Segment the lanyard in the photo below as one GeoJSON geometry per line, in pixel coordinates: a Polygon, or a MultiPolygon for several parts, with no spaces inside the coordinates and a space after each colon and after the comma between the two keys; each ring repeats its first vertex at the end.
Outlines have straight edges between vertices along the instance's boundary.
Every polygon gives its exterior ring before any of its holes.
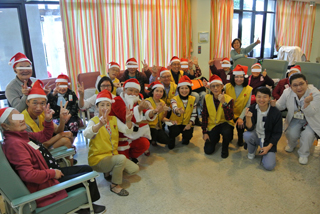
{"type": "Polygon", "coordinates": [[[301,106],[299,105],[297,100],[295,96],[294,99],[295,97],[295,103],[298,109],[298,111],[301,111],[301,106]]]}

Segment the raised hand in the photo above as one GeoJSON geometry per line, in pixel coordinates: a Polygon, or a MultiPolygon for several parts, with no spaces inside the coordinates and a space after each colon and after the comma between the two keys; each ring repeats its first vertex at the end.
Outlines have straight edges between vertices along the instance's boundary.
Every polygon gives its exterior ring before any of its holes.
{"type": "Polygon", "coordinates": [[[194,63],[193,62],[190,58],[188,61],[188,63],[189,69],[192,70],[193,68],[194,63]]]}
{"type": "Polygon", "coordinates": [[[261,44],[260,43],[259,37],[255,43],[257,44],[261,44]]]}
{"type": "Polygon", "coordinates": [[[210,85],[208,84],[207,80],[203,79],[203,83],[204,87],[210,89],[210,85]]]}
{"type": "Polygon", "coordinates": [[[115,83],[113,83],[114,87],[118,88],[121,87],[121,83],[119,82],[115,83]]]}
{"type": "Polygon", "coordinates": [[[155,77],[157,76],[158,70],[157,72],[157,67],[154,65],[153,64],[152,71],[152,76],[155,77]]]}
{"type": "Polygon", "coordinates": [[[251,118],[253,115],[251,111],[250,112],[248,107],[246,110],[245,116],[248,118],[251,118]]]}
{"type": "Polygon", "coordinates": [[[149,106],[147,102],[147,100],[146,102],[143,98],[142,100],[139,104],[139,111],[141,111],[149,108],[149,106]]]}
{"type": "Polygon", "coordinates": [[[49,86],[49,81],[44,87],[43,89],[47,96],[51,91],[51,88],[56,84],[54,83],[50,85],[49,86]]]}
{"type": "Polygon", "coordinates": [[[45,119],[46,121],[50,121],[52,119],[52,115],[56,112],[54,110],[50,109],[50,104],[48,103],[45,108],[44,111],[45,119]]]}
{"type": "Polygon", "coordinates": [[[66,123],[70,118],[69,110],[66,109],[68,102],[68,101],[66,102],[64,106],[63,105],[61,100],[60,103],[60,121],[64,121],[66,123]]]}
{"type": "Polygon", "coordinates": [[[176,108],[175,111],[177,114],[183,114],[184,112],[184,108],[182,107],[178,108],[176,108]]]}
{"type": "Polygon", "coordinates": [[[278,100],[274,99],[272,100],[270,100],[270,105],[273,107],[277,106],[276,105],[276,101],[278,100]]]}
{"type": "Polygon", "coordinates": [[[238,118],[235,125],[237,125],[235,126],[243,129],[244,127],[244,121],[240,118],[238,118]]]}
{"type": "MultiPolygon", "coordinates": [[[[193,56],[192,60],[194,65],[197,67],[198,66],[198,58],[196,56],[193,56]]],[[[210,61],[209,61],[210,62],[210,61]]],[[[209,64],[210,64],[210,63],[209,64]]]]}
{"type": "Polygon", "coordinates": [[[265,68],[264,71],[263,70],[262,74],[264,78],[267,74],[267,73],[265,68]]]}
{"type": "Polygon", "coordinates": [[[133,116],[133,112],[127,107],[126,108],[126,121],[131,121],[133,116]]]}
{"type": "Polygon", "coordinates": [[[223,93],[218,95],[218,99],[222,105],[225,101],[224,92],[223,93]]]}
{"type": "Polygon", "coordinates": [[[28,81],[24,80],[24,84],[22,86],[22,90],[21,88],[22,94],[24,94],[26,96],[28,96],[31,89],[27,86],[27,82],[28,81]]]}
{"type": "Polygon", "coordinates": [[[165,104],[161,103],[159,103],[156,108],[155,111],[158,113],[160,113],[164,111],[164,108],[165,104]]]}
{"type": "Polygon", "coordinates": [[[214,65],[214,61],[216,60],[212,59],[214,60],[209,60],[208,64],[210,65],[208,66],[213,66],[214,65]]]}
{"type": "Polygon", "coordinates": [[[147,71],[149,68],[148,63],[147,65],[145,58],[143,62],[142,60],[141,62],[143,65],[143,71],[147,71]]]}
{"type": "Polygon", "coordinates": [[[99,121],[101,125],[106,125],[108,121],[108,118],[109,112],[107,109],[103,111],[103,115],[99,118],[99,121]]]}
{"type": "Polygon", "coordinates": [[[77,85],[78,85],[78,92],[80,96],[84,96],[84,85],[83,81],[80,86],[80,84],[79,81],[77,85]]]}
{"type": "Polygon", "coordinates": [[[304,103],[307,104],[309,104],[312,100],[313,102],[313,96],[311,92],[304,100],[304,103]]]}
{"type": "Polygon", "coordinates": [[[54,96],[58,94],[59,90],[59,86],[58,85],[54,88],[53,93],[54,96]]]}

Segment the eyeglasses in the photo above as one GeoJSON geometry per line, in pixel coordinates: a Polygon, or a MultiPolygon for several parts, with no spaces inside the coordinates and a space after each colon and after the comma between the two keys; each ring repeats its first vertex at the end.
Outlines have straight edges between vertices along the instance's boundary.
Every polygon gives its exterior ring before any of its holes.
{"type": "Polygon", "coordinates": [[[301,87],[305,85],[305,82],[301,82],[298,84],[292,84],[291,86],[292,88],[296,88],[301,87]]]}
{"type": "Polygon", "coordinates": [[[107,88],[111,87],[111,85],[101,85],[100,88],[107,88]]]}

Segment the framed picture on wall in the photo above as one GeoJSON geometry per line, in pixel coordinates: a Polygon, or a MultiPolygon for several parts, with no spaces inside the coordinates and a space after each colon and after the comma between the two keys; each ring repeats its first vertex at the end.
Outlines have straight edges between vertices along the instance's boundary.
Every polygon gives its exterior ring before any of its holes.
{"type": "Polygon", "coordinates": [[[204,32],[199,32],[198,35],[198,42],[201,43],[208,43],[209,41],[209,32],[207,31],[202,31],[204,32]]]}

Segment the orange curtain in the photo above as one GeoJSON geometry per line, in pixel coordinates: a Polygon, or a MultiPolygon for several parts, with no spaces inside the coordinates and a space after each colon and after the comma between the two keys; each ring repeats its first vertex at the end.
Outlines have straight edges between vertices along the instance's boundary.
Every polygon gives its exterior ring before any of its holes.
{"type": "MultiPolygon", "coordinates": [[[[99,71],[104,75],[107,71],[109,62],[114,61],[119,62],[121,69],[125,69],[125,63],[128,58],[135,57],[139,62],[145,59],[149,66],[156,65],[166,66],[173,55],[181,57],[189,57],[191,48],[191,33],[190,0],[172,0],[168,1],[156,0],[61,0],[60,2],[68,73],[72,80],[74,90],[76,87],[77,74],[95,71],[99,71]]],[[[139,70],[143,64],[139,63],[139,70]]]]}
{"type": "Polygon", "coordinates": [[[217,58],[222,58],[226,57],[230,58],[231,45],[232,35],[232,29],[233,11],[234,7],[233,0],[211,0],[211,11],[210,34],[210,59],[217,58]]]}
{"type": "Polygon", "coordinates": [[[312,42],[314,27],[316,10],[316,6],[310,7],[310,3],[306,2],[302,2],[285,0],[277,0],[276,17],[275,38],[277,51],[281,46],[299,46],[305,54],[307,59],[310,58],[312,42]]]}

